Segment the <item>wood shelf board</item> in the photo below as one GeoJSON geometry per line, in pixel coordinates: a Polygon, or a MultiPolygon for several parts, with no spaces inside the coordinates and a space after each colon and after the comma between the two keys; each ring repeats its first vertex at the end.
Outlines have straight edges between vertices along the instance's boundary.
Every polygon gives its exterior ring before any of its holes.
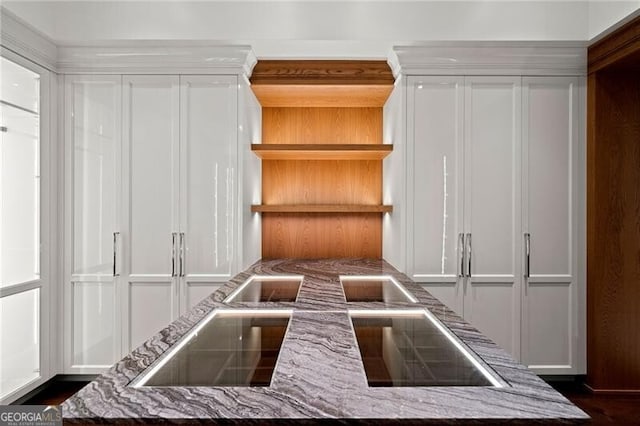
{"type": "Polygon", "coordinates": [[[382,160],[391,153],[393,146],[389,144],[253,144],[251,148],[254,153],[263,160],[382,160]]]}
{"type": "Polygon", "coordinates": [[[252,85],[271,84],[282,84],[286,85],[297,84],[316,84],[320,85],[335,84],[364,85],[372,84],[393,86],[394,82],[393,74],[387,62],[383,60],[259,60],[253,70],[250,80],[252,85]]]}
{"type": "Polygon", "coordinates": [[[350,85],[344,84],[340,85],[332,84],[261,84],[251,86],[253,91],[262,107],[383,107],[393,89],[393,85],[369,84],[350,85]]]}
{"type": "Polygon", "coordinates": [[[261,204],[251,206],[251,212],[270,213],[389,213],[393,211],[393,205],[357,205],[335,204],[301,204],[279,205],[267,205],[261,204]]]}

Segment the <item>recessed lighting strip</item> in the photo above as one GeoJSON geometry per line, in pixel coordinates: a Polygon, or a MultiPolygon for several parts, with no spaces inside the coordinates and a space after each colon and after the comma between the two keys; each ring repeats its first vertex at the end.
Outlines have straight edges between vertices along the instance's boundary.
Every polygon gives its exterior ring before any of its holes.
{"type": "Polygon", "coordinates": [[[189,342],[217,315],[230,316],[238,316],[247,315],[280,317],[292,315],[293,311],[292,309],[225,309],[216,309],[210,313],[202,320],[187,334],[181,338],[181,340],[168,351],[163,354],[157,363],[152,366],[150,370],[141,374],[139,379],[135,379],[130,386],[134,388],[139,388],[143,386],[189,342]]]}
{"type": "Polygon", "coordinates": [[[483,366],[455,336],[427,309],[419,310],[349,310],[349,315],[356,317],[382,317],[405,316],[414,316],[418,315],[427,317],[430,321],[441,333],[445,335],[450,342],[473,364],[494,387],[499,388],[505,387],[505,385],[494,377],[485,366],[483,366]]]}
{"type": "Polygon", "coordinates": [[[346,276],[340,275],[340,281],[381,281],[386,280],[391,282],[406,296],[409,301],[413,303],[417,303],[418,301],[408,290],[393,277],[389,275],[352,275],[346,276]]]}
{"type": "Polygon", "coordinates": [[[223,301],[223,303],[229,303],[250,284],[253,280],[273,281],[288,280],[293,281],[297,281],[301,284],[304,278],[304,275],[253,275],[238,287],[228,296],[223,301]]]}

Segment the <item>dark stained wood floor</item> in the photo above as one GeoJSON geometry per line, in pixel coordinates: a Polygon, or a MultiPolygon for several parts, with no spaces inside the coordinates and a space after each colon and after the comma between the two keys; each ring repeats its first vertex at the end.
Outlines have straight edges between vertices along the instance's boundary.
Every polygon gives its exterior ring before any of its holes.
{"type": "MultiPolygon", "coordinates": [[[[640,396],[602,396],[589,393],[581,384],[573,382],[556,382],[550,384],[557,390],[592,417],[592,425],[614,425],[627,426],[640,425],[640,396]]],[[[58,405],[86,385],[87,382],[60,381],[54,383],[28,400],[23,404],[44,405],[58,405]]]]}
{"type": "Polygon", "coordinates": [[[619,395],[596,395],[590,392],[579,383],[571,382],[552,382],[551,385],[577,406],[591,416],[593,425],[614,425],[627,426],[640,425],[640,395],[635,396],[619,395]]]}

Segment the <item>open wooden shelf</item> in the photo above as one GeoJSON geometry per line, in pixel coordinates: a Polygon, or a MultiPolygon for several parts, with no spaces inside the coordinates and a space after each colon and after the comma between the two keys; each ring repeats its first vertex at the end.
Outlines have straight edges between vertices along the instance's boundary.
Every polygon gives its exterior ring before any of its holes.
{"type": "Polygon", "coordinates": [[[302,84],[294,85],[272,84],[251,85],[253,91],[262,107],[383,107],[393,89],[393,85],[364,84],[360,85],[308,85],[302,84]]]}
{"type": "Polygon", "coordinates": [[[381,160],[391,153],[393,146],[389,144],[252,144],[251,149],[258,157],[264,160],[381,160]]]}
{"type": "Polygon", "coordinates": [[[393,205],[357,205],[335,204],[304,204],[282,205],[267,205],[261,204],[251,206],[251,212],[270,213],[385,213],[393,211],[393,205]]]}

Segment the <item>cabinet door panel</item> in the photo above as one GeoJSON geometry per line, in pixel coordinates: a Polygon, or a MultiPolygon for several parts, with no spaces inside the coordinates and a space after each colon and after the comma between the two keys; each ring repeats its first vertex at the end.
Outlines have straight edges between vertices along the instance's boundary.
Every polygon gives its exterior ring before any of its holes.
{"type": "Polygon", "coordinates": [[[237,144],[236,138],[237,104],[237,83],[235,77],[221,76],[188,76],[181,79],[181,148],[182,152],[181,231],[185,233],[186,263],[186,273],[190,275],[215,275],[229,278],[234,251],[233,233],[235,205],[235,163],[237,144]]]}
{"type": "Polygon", "coordinates": [[[202,282],[227,281],[230,277],[235,260],[234,219],[236,215],[236,199],[237,113],[237,78],[233,76],[181,76],[181,161],[180,230],[184,236],[184,270],[182,280],[183,292],[181,309],[185,310],[194,303],[202,299],[202,282]]]}
{"type": "Polygon", "coordinates": [[[172,313],[175,309],[172,303],[176,298],[175,289],[171,282],[144,282],[139,281],[130,283],[128,292],[129,302],[129,320],[127,324],[127,330],[128,340],[126,344],[130,351],[136,348],[159,331],[167,326],[175,317],[172,313]]]}
{"type": "Polygon", "coordinates": [[[462,317],[463,316],[462,293],[457,282],[441,283],[430,282],[428,283],[422,283],[421,286],[433,296],[452,310],[462,317]]]}
{"type": "Polygon", "coordinates": [[[461,300],[457,300],[457,283],[461,257],[458,247],[458,235],[462,230],[462,184],[464,88],[462,77],[413,77],[408,80],[409,102],[411,114],[409,159],[413,176],[409,180],[409,210],[412,217],[409,239],[411,257],[409,264],[413,279],[419,282],[440,283],[447,296],[433,287],[434,295],[439,296],[455,310],[460,309],[461,300]]]}
{"type": "Polygon", "coordinates": [[[113,364],[121,355],[120,325],[117,301],[120,297],[119,282],[114,276],[114,233],[120,231],[121,170],[122,138],[121,132],[122,86],[120,76],[65,76],[65,124],[67,169],[66,176],[68,195],[66,203],[68,211],[65,228],[69,230],[66,245],[70,257],[66,266],[65,300],[70,309],[65,310],[65,371],[71,373],[95,373],[113,364]]]}
{"type": "Polygon", "coordinates": [[[72,324],[73,342],[71,362],[73,366],[80,366],[96,368],[109,368],[119,357],[119,332],[116,328],[119,323],[116,318],[117,311],[115,286],[113,280],[103,282],[73,282],[72,307],[72,324]]]}
{"type": "Polygon", "coordinates": [[[471,235],[471,263],[469,283],[464,302],[465,318],[518,359],[520,351],[520,291],[520,272],[519,256],[521,220],[520,183],[520,146],[521,90],[519,77],[475,77],[466,79],[465,114],[465,228],[471,235]]]}
{"type": "Polygon", "coordinates": [[[465,300],[465,319],[495,342],[499,346],[514,356],[518,355],[519,339],[519,327],[520,321],[519,308],[513,300],[520,295],[514,295],[513,283],[475,283],[467,289],[465,300]]]}
{"type": "Polygon", "coordinates": [[[527,318],[523,321],[523,361],[529,368],[533,368],[538,374],[569,374],[573,363],[572,308],[571,303],[573,290],[570,283],[530,283],[526,292],[524,312],[527,318]]]}
{"type": "Polygon", "coordinates": [[[554,276],[571,274],[572,175],[572,156],[573,118],[574,110],[577,106],[573,99],[576,91],[574,78],[554,78],[525,80],[525,106],[524,111],[526,115],[524,144],[526,148],[525,157],[528,177],[526,190],[527,202],[528,231],[531,235],[531,276],[554,276]]]}
{"type": "Polygon", "coordinates": [[[575,228],[577,219],[574,199],[575,195],[576,169],[574,165],[576,142],[579,132],[576,127],[578,108],[578,79],[570,77],[540,77],[523,79],[523,172],[524,230],[530,234],[530,276],[525,282],[523,313],[523,361],[541,374],[575,374],[576,324],[573,301],[576,297],[574,274],[575,266],[575,228]]]}
{"type": "Polygon", "coordinates": [[[129,247],[130,273],[135,275],[158,274],[169,275],[171,271],[171,235],[174,231],[177,220],[176,201],[177,203],[178,131],[179,127],[177,77],[136,77],[126,79],[126,97],[127,149],[129,156],[128,188],[130,192],[129,200],[130,204],[128,213],[131,226],[129,230],[129,247]]]}
{"type": "Polygon", "coordinates": [[[186,287],[186,310],[190,309],[201,301],[205,298],[209,296],[220,288],[224,283],[204,283],[200,282],[198,283],[190,282],[186,287]]]}
{"type": "Polygon", "coordinates": [[[129,289],[124,296],[124,330],[123,334],[124,350],[129,351],[175,318],[178,312],[177,277],[177,266],[173,255],[175,250],[173,234],[178,232],[178,207],[179,113],[179,84],[177,76],[136,76],[124,78],[124,148],[123,163],[125,186],[123,229],[124,268],[123,275],[129,289]]]}

